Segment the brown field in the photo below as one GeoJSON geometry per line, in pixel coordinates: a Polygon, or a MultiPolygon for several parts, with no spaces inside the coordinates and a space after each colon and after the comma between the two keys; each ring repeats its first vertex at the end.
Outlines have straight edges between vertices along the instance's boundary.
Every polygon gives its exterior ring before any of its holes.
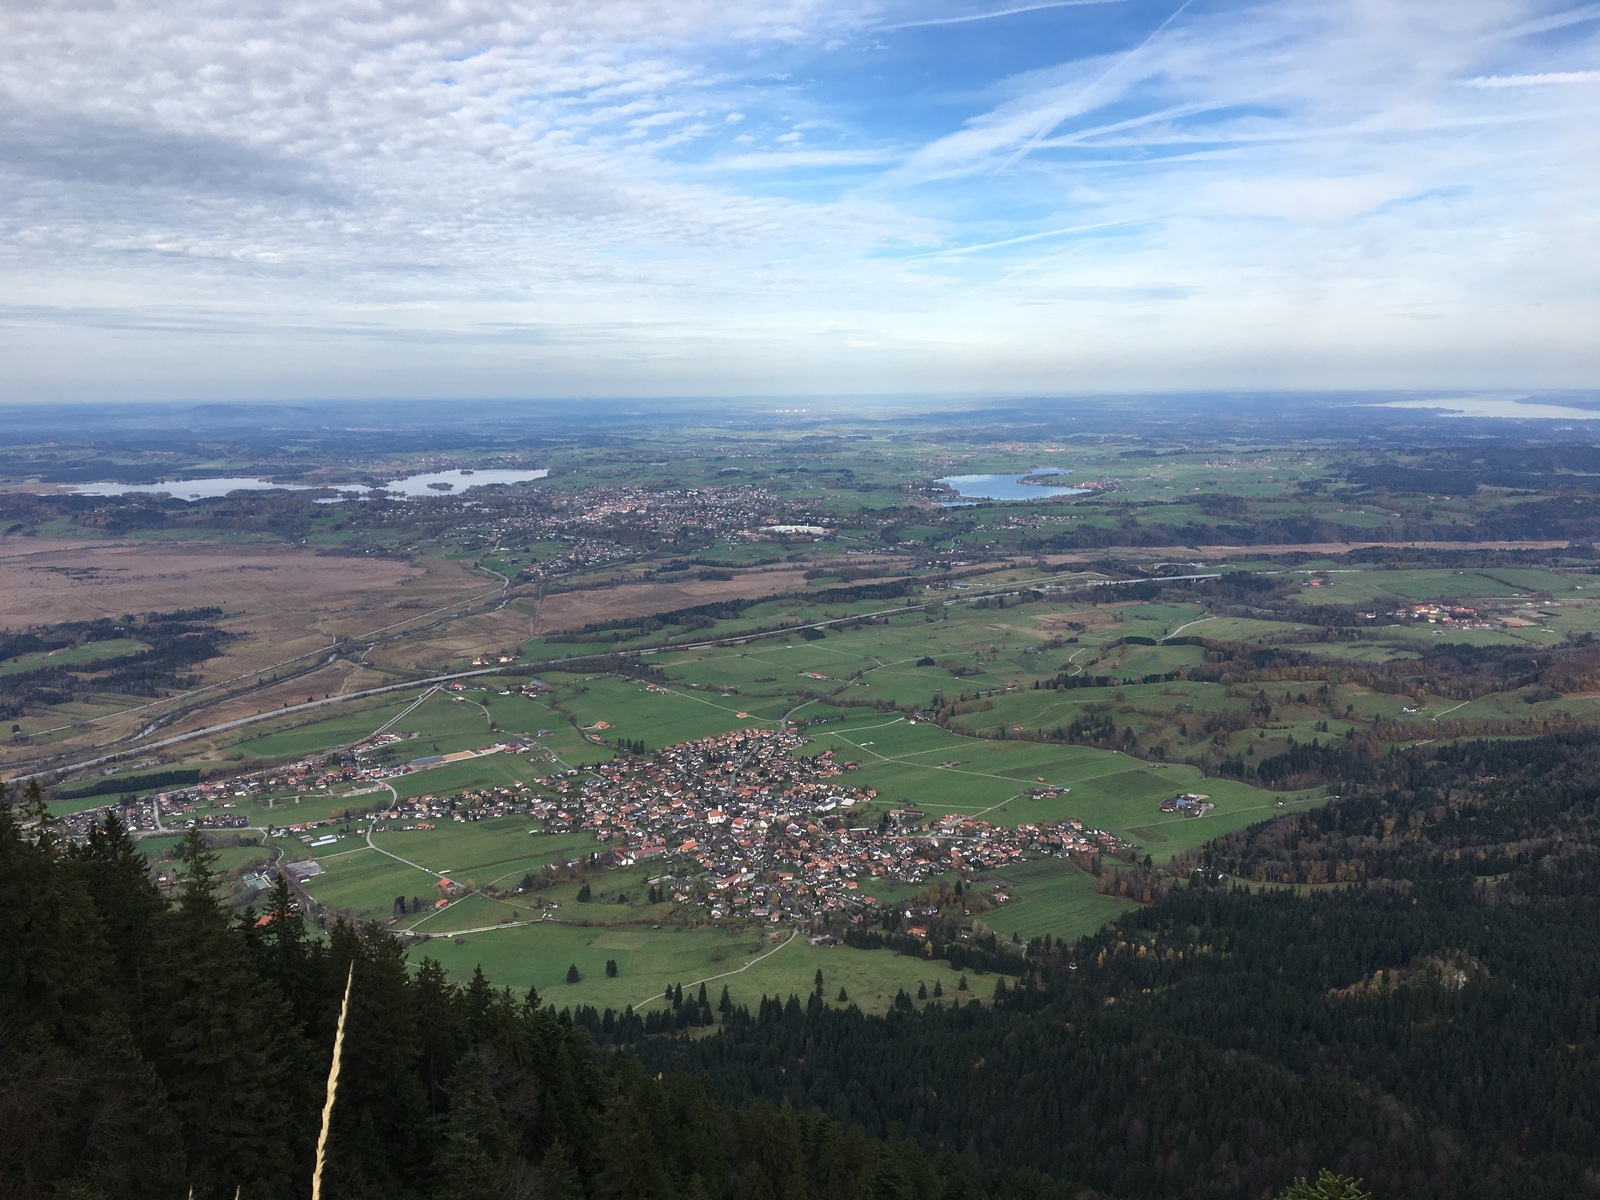
{"type": "Polygon", "coordinates": [[[487,612],[476,606],[470,615],[454,619],[448,625],[429,628],[413,636],[377,647],[367,658],[371,664],[413,667],[430,671],[443,671],[467,664],[478,654],[518,653],[522,643],[532,636],[534,603],[532,599],[519,597],[503,608],[496,607],[498,601],[491,601],[487,612]]]}
{"type": "MultiPolygon", "coordinates": [[[[0,628],[205,606],[222,608],[221,626],[237,636],[223,657],[205,663],[200,673],[206,683],[269,675],[278,663],[328,648],[336,636],[358,637],[407,620],[423,623],[438,611],[496,591],[492,584],[459,563],[435,559],[413,564],[364,556],[339,556],[283,546],[54,539],[0,538],[0,628]]],[[[214,723],[314,694],[355,690],[393,680],[346,662],[278,689],[209,707],[184,718],[172,731],[214,723]]],[[[103,714],[91,726],[51,733],[45,740],[52,751],[101,744],[129,732],[169,703],[128,699],[125,715],[103,714]]],[[[24,721],[28,733],[43,733],[72,719],[46,712],[24,721]]],[[[44,746],[4,746],[0,758],[14,760],[40,753],[44,746]]],[[[465,658],[500,644],[496,641],[461,648],[465,658]]],[[[398,646],[420,653],[427,648],[426,636],[398,646]]]]}
{"type": "Polygon", "coordinates": [[[588,590],[562,593],[547,597],[541,604],[534,629],[539,634],[576,629],[586,624],[654,614],[723,600],[757,598],[806,589],[805,573],[810,564],[790,568],[753,570],[736,574],[732,580],[688,580],[665,583],[616,584],[601,591],[588,590]]]}
{"type": "Polygon", "coordinates": [[[1344,542],[1257,545],[1147,546],[1110,546],[1082,552],[1044,556],[1043,561],[1052,564],[1084,564],[1109,558],[1122,559],[1184,560],[1196,556],[1209,560],[1243,557],[1260,557],[1291,553],[1303,553],[1336,556],[1360,549],[1387,547],[1398,549],[1480,551],[1525,549],[1542,550],[1561,549],[1569,544],[1566,540],[1476,541],[1352,541],[1344,542]]]}
{"type": "Polygon", "coordinates": [[[0,624],[10,627],[208,605],[235,612],[242,606],[276,613],[291,610],[318,615],[352,612],[368,615],[394,597],[391,591],[427,573],[421,567],[367,557],[338,557],[278,546],[12,538],[0,538],[0,624]]]}

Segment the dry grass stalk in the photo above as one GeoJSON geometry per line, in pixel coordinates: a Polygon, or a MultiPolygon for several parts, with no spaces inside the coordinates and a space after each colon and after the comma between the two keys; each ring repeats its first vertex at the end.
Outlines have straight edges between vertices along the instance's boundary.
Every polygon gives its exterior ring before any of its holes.
{"type": "Polygon", "coordinates": [[[343,1042],[353,981],[353,961],[348,976],[336,1033],[317,1147],[315,1168],[312,1184],[312,1200],[320,1200],[321,1184],[325,1161],[325,1154],[333,1107],[335,1103],[343,1042]]]}

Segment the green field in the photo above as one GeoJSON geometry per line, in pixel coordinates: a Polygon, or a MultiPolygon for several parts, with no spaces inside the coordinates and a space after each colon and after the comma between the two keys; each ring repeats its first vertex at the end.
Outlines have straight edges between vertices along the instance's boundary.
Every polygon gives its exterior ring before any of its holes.
{"type": "Polygon", "coordinates": [[[1048,934],[1057,939],[1073,940],[1094,931],[1133,905],[1127,900],[1097,893],[1095,879],[1064,860],[1042,859],[987,873],[984,882],[1003,888],[1013,898],[981,918],[990,929],[1005,936],[1016,934],[1024,941],[1048,934]]]}
{"type": "Polygon", "coordinates": [[[256,735],[231,747],[233,752],[260,758],[298,758],[362,740],[403,710],[416,699],[416,695],[402,693],[392,698],[382,698],[375,702],[354,701],[351,709],[340,708],[336,715],[265,734],[256,735]]]}
{"type": "MultiPolygon", "coordinates": [[[[547,774],[611,758],[618,742],[654,749],[739,728],[805,721],[809,755],[830,748],[857,765],[845,782],[879,794],[853,818],[872,822],[883,809],[916,804],[933,819],[956,812],[1006,826],[1075,818],[1120,837],[1161,866],[1232,829],[1321,802],[1322,790],[1276,793],[1207,774],[1226,753],[1259,761],[1297,742],[1339,737],[1380,717],[1412,722],[1600,715],[1600,700],[1497,692],[1460,703],[1346,682],[1319,695],[1317,678],[1267,684],[1137,680],[1205,667],[1227,643],[1307,652],[1350,667],[1416,659],[1441,640],[1478,645],[1545,645],[1600,628],[1600,581],[1538,569],[1401,570],[1326,564],[1325,585],[1294,592],[1296,603],[1395,607],[1428,599],[1493,599],[1541,623],[1521,629],[1460,630],[1417,624],[1367,624],[1332,636],[1280,607],[1276,617],[1218,614],[1209,600],[1118,601],[1094,590],[999,600],[982,594],[1071,582],[1036,565],[991,573],[974,587],[886,600],[826,604],[792,596],[759,603],[711,629],[667,627],[612,643],[528,642],[526,659],[637,648],[653,679],[546,669],[547,691],[530,699],[511,678],[451,691],[397,695],[308,724],[254,735],[233,753],[282,759],[355,742],[392,720],[398,761],[471,750],[514,736],[535,743],[529,754],[496,753],[394,776],[383,790],[356,797],[326,793],[251,807],[252,822],[314,820],[388,805],[390,788],[402,799],[532,783],[547,774]],[[1044,740],[1082,715],[1110,718],[1131,753],[1044,740]],[[1201,819],[1160,812],[1161,801],[1179,792],[1203,792],[1216,807],[1201,819]],[[840,619],[821,633],[744,637],[762,627],[840,619]],[[1110,677],[1110,687],[1043,689],[1057,675],[1110,677]],[[866,614],[922,600],[929,609],[875,620],[866,614]],[[1029,798],[1042,783],[1071,789],[1063,797],[1029,798]],[[937,705],[949,720],[945,729],[915,715],[937,705]],[[681,651],[670,643],[718,639],[730,643],[681,651]]],[[[582,871],[595,901],[579,905],[577,877],[546,888],[541,868],[583,859],[599,846],[589,834],[544,835],[528,817],[469,823],[440,821],[434,831],[384,831],[367,848],[364,828],[316,854],[327,873],[308,885],[316,899],[364,919],[389,920],[396,896],[423,902],[398,923],[431,939],[423,949],[461,978],[480,962],[498,984],[537,987],[555,1003],[635,1004],[670,984],[712,979],[713,998],[725,982],[737,1001],[807,990],[820,965],[831,1002],[842,984],[862,1007],[885,1008],[897,990],[951,977],[947,967],[876,952],[816,948],[788,934],[705,927],[703,912],[643,902],[649,873],[582,871]],[[440,874],[469,887],[501,890],[496,899],[472,891],[436,908],[440,874]],[[585,977],[577,986],[563,982],[574,962],[585,977]],[[620,965],[616,980],[603,975],[607,957],[620,965]],[[540,890],[515,891],[530,874],[540,890]]],[[[1003,889],[1011,899],[979,918],[1000,936],[1076,938],[1130,906],[1067,862],[1050,858],[981,874],[974,887],[1003,889]]],[[[912,899],[917,889],[874,880],[872,893],[891,903],[912,899]]],[[[1203,510],[1187,503],[1173,510],[1199,520],[1203,510]]],[[[1046,506],[1014,506],[1024,516],[1046,506]]]]}
{"type": "MultiPolygon", "coordinates": [[[[824,999],[833,1004],[843,986],[850,1002],[872,1012],[887,1009],[900,988],[915,996],[919,984],[941,983],[947,1003],[957,998],[957,974],[945,963],[841,946],[820,948],[784,929],[775,942],[769,933],[641,925],[585,927],[548,922],[456,937],[435,937],[413,951],[412,959],[435,958],[457,979],[465,979],[477,965],[498,984],[519,990],[534,986],[544,1000],[562,1007],[585,1004],[616,1009],[658,1007],[663,989],[680,983],[689,997],[704,979],[713,1005],[726,986],[734,1003],[756,1007],[762,995],[804,995],[813,989],[816,971],[824,973],[824,999]],[[576,965],[583,979],[576,985],[565,982],[569,965],[576,965]],[[607,959],[618,962],[618,976],[609,979],[604,971],[607,959]]],[[[968,975],[973,994],[987,996],[993,989],[992,979],[968,975]]]]}
{"type": "Polygon", "coordinates": [[[123,655],[132,654],[150,648],[148,644],[135,638],[116,638],[90,642],[82,645],[50,651],[41,651],[23,654],[0,663],[0,676],[21,673],[44,667],[76,667],[123,655]]]}

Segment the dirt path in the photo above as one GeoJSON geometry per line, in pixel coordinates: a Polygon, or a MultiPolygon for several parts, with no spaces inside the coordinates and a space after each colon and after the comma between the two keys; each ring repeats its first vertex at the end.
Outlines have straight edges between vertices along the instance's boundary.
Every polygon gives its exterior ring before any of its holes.
{"type": "MultiPolygon", "coordinates": [[[[799,934],[799,930],[793,930],[787,940],[763,954],[758,956],[736,969],[689,982],[686,986],[692,988],[721,979],[727,978],[742,973],[758,963],[771,957],[792,943],[799,934]]],[[[632,1006],[636,1010],[653,1001],[664,997],[666,992],[650,995],[632,1006]]]]}

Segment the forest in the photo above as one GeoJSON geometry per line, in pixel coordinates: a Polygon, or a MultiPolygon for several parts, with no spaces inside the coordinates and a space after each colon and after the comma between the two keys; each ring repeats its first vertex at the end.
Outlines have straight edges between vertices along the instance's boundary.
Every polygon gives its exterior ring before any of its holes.
{"type": "Polygon", "coordinates": [[[120,622],[107,617],[92,621],[67,622],[16,631],[0,631],[0,706],[0,717],[13,718],[31,707],[67,704],[87,693],[106,692],[149,697],[170,689],[195,686],[196,678],[183,672],[219,655],[231,636],[215,624],[222,610],[210,607],[124,616],[120,622]],[[51,656],[125,641],[143,644],[139,648],[76,660],[69,655],[57,664],[44,660],[51,656]],[[37,656],[32,660],[16,661],[26,655],[37,656]]]}
{"type": "Polygon", "coordinates": [[[285,1199],[310,1196],[324,1087],[345,985],[351,995],[321,1195],[394,1200],[678,1200],[683,1197],[870,1200],[1077,1200],[1093,1193],[1034,1171],[986,1168],[970,1155],[927,1151],[903,1136],[870,1134],[813,1110],[758,1100],[732,1107],[717,1098],[704,1074],[647,1071],[637,1059],[601,1050],[575,1022],[536,995],[493,989],[480,972],[460,987],[428,959],[410,966],[397,939],[377,926],[336,925],[324,940],[309,932],[281,880],[265,911],[231,919],[219,906],[216,859],[196,830],[189,835],[178,893],[171,903],[151,882],[146,862],[113,815],[81,846],[60,840],[36,788],[17,805],[0,799],[0,1162],[0,1194],[15,1200],[285,1199]]]}
{"type": "Polygon", "coordinates": [[[1257,1197],[1321,1166],[1363,1177],[1376,1196],[1501,1198],[1593,1195],[1600,1186],[1600,917],[1592,902],[1600,877],[1600,736],[1591,733],[1393,753],[1375,760],[1374,779],[1323,809],[1285,817],[1228,836],[1208,849],[1189,882],[1078,943],[1034,945],[1025,976],[983,978],[993,1003],[894,1011],[880,1019],[821,1005],[764,1005],[752,1020],[730,1020],[717,1038],[642,1044],[647,1064],[686,1060],[706,1071],[733,1103],[761,1098],[916,1137],[927,1147],[1074,1177],[1111,1196],[1144,1197],[1257,1197]],[[1308,889],[1284,884],[1349,879],[1308,889]]]}
{"type": "MultiPolygon", "coordinates": [[[[1595,1195],[1600,1153],[1600,912],[1600,733],[1428,747],[1373,758],[1373,778],[1322,809],[1280,817],[1210,844],[1188,882],[1077,943],[1035,940],[1019,975],[978,953],[961,965],[973,998],[951,1006],[904,996],[881,1018],[818,995],[767,999],[754,1012],[690,994],[667,1017],[561,1012],[538,997],[495,990],[480,974],[456,987],[427,959],[412,966],[388,932],[342,925],[315,939],[281,887],[264,912],[230,920],[218,907],[211,852],[191,836],[176,900],[163,898],[115,817],[80,847],[58,841],[38,796],[0,808],[0,1093],[7,1107],[0,1190],[17,1197],[227,1196],[305,1196],[341,986],[353,977],[353,1001],[329,1149],[327,1195],[362,1197],[909,1196],[925,1197],[1264,1197],[1324,1168],[1363,1178],[1376,1196],[1501,1198],[1595,1195]]],[[[901,953],[919,953],[915,939],[889,939],[901,953]]]]}

